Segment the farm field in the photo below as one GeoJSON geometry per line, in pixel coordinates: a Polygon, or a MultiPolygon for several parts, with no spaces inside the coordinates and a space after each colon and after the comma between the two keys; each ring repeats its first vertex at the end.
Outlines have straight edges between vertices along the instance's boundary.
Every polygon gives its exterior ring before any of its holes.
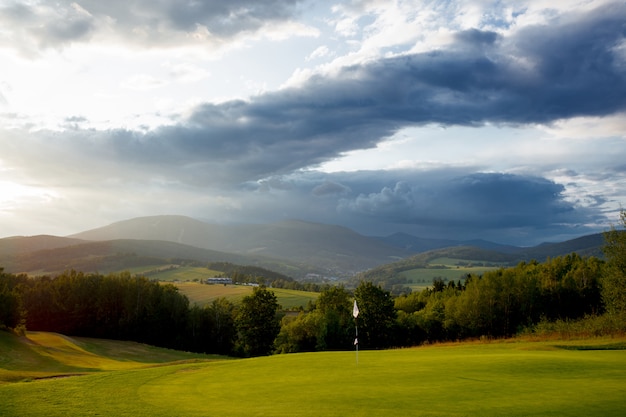
{"type": "Polygon", "coordinates": [[[430,261],[427,268],[417,268],[400,272],[399,275],[408,279],[411,283],[406,285],[415,291],[421,290],[432,285],[433,278],[440,277],[447,281],[453,280],[457,281],[468,274],[482,274],[486,271],[496,269],[500,267],[497,263],[486,263],[487,267],[483,261],[472,261],[450,258],[438,258],[430,261]]]}
{"type": "Polygon", "coordinates": [[[178,288],[181,294],[183,294],[188,297],[189,301],[193,304],[204,305],[210,303],[214,300],[220,298],[225,298],[234,303],[238,303],[243,297],[251,294],[253,287],[237,285],[213,285],[201,284],[197,282],[175,282],[170,284],[172,284],[178,288]]]}
{"type": "MultiPolygon", "coordinates": [[[[234,303],[238,303],[243,297],[252,293],[253,287],[240,285],[224,285],[216,284],[212,285],[202,284],[195,282],[175,282],[174,285],[179,288],[180,292],[188,297],[191,303],[195,303],[199,305],[204,305],[218,298],[225,298],[234,303]]],[[[309,301],[315,301],[319,295],[319,293],[276,288],[269,288],[276,296],[279,304],[284,309],[292,309],[302,307],[306,307],[309,301]]]]}
{"type": "MultiPolygon", "coordinates": [[[[624,397],[626,390],[626,338],[573,341],[545,341],[541,342],[513,341],[436,345],[410,349],[359,352],[357,364],[355,352],[330,352],[282,355],[248,359],[177,363],[146,368],[92,371],[89,375],[0,385],[0,416],[80,416],[103,415],[128,416],[291,416],[295,413],[300,416],[502,416],[623,416],[626,412],[624,397]]],[[[50,350],[51,359],[60,359],[50,350]]]]}
{"type": "Polygon", "coordinates": [[[147,269],[139,270],[135,273],[141,274],[142,273],[149,273],[147,276],[151,279],[161,281],[179,281],[183,282],[188,281],[199,281],[207,278],[220,276],[223,272],[213,270],[203,267],[191,267],[187,266],[177,267],[164,267],[162,266],[151,269],[153,270],[147,269]],[[164,270],[159,271],[155,271],[160,268],[164,270]]]}

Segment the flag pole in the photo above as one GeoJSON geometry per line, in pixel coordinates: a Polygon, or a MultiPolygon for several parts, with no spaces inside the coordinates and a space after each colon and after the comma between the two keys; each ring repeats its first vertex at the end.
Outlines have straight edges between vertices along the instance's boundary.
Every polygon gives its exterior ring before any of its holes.
{"type": "Polygon", "coordinates": [[[358,344],[358,330],[357,321],[355,317],[355,331],[356,337],[355,337],[356,355],[356,361],[357,367],[359,362],[358,357],[358,351],[359,353],[358,344]]]}
{"type": "Polygon", "coordinates": [[[353,315],[355,322],[355,337],[354,344],[356,348],[356,363],[358,367],[358,330],[357,319],[359,312],[359,311],[356,300],[354,300],[353,311],[353,315]]]}

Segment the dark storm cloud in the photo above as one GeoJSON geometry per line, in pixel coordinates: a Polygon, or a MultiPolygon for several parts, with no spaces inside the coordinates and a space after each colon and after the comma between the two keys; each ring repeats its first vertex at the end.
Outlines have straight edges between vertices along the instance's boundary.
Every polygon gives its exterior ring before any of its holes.
{"type": "Polygon", "coordinates": [[[313,188],[312,193],[315,196],[342,195],[350,192],[349,188],[341,184],[335,182],[329,181],[324,181],[323,183],[313,188]]]}
{"type": "MultiPolygon", "coordinates": [[[[626,4],[618,3],[584,14],[579,14],[523,30],[508,39],[500,39],[485,32],[469,31],[459,35],[463,43],[480,43],[484,48],[468,52],[454,44],[446,50],[389,58],[343,69],[334,77],[315,76],[302,85],[260,95],[250,99],[198,106],[192,114],[175,125],[158,128],[147,133],[124,130],[101,131],[77,129],[63,133],[40,133],[42,140],[62,143],[77,152],[111,159],[117,168],[122,163],[129,172],[148,170],[175,181],[197,185],[219,184],[225,186],[286,174],[324,162],[351,150],[373,148],[382,140],[405,127],[429,124],[479,126],[487,122],[508,124],[547,123],[563,118],[593,115],[607,115],[626,110],[626,58],[618,47],[625,39],[626,4]]],[[[386,198],[401,198],[401,191],[392,188],[386,198]]],[[[135,2],[132,7],[144,7],[148,3],[135,2]]]]}
{"type": "Polygon", "coordinates": [[[483,31],[476,29],[472,29],[459,32],[455,35],[455,39],[461,44],[465,46],[475,46],[490,45],[494,43],[498,38],[498,34],[494,32],[488,31],[483,31]]]}
{"type": "Polygon", "coordinates": [[[492,35],[484,32],[462,32],[463,45],[469,37],[473,43],[481,42],[482,46],[493,45],[478,52],[472,49],[457,48],[384,60],[357,70],[363,84],[371,94],[370,98],[373,108],[384,108],[388,119],[400,122],[455,124],[480,124],[485,122],[508,123],[548,123],[560,118],[609,114],[626,109],[626,59],[617,47],[625,38],[626,4],[614,4],[585,15],[579,15],[577,20],[525,29],[513,37],[496,41],[492,35]]]}
{"type": "Polygon", "coordinates": [[[581,207],[566,199],[563,186],[541,177],[495,173],[478,173],[466,168],[443,168],[427,172],[405,171],[368,171],[331,173],[307,172],[282,178],[280,190],[265,189],[259,194],[246,194],[241,215],[266,221],[273,221],[284,217],[302,218],[325,223],[342,224],[369,235],[386,235],[398,230],[423,236],[446,236],[452,238],[470,238],[483,237],[498,241],[519,244],[537,244],[543,239],[561,239],[598,231],[584,225],[592,225],[605,220],[595,209],[581,207]],[[273,202],[280,195],[280,210],[273,202]]]}
{"type": "MultiPolygon", "coordinates": [[[[38,47],[57,47],[72,42],[81,42],[96,31],[103,36],[112,36],[124,39],[126,44],[169,45],[194,42],[192,34],[199,35],[194,39],[205,42],[207,37],[214,40],[225,40],[244,32],[252,33],[271,23],[288,20],[293,17],[298,0],[232,0],[228,1],[214,0],[193,1],[153,0],[62,0],[51,3],[44,2],[25,4],[19,1],[13,1],[0,8],[0,21],[7,27],[18,28],[13,35],[13,41],[23,42],[29,38],[35,38],[38,47]]],[[[16,42],[13,46],[18,48],[27,46],[16,42]]]]}
{"type": "Polygon", "coordinates": [[[195,172],[195,181],[228,180],[238,182],[286,173],[323,162],[350,150],[371,148],[401,128],[428,124],[480,126],[486,122],[508,124],[547,123],[570,117],[607,115],[626,110],[626,59],[617,47],[625,39],[626,4],[614,4],[583,15],[573,15],[563,22],[557,20],[548,25],[527,28],[509,39],[495,39],[490,33],[466,32],[460,36],[464,41],[491,45],[478,54],[454,47],[447,50],[383,59],[367,64],[345,68],[333,77],[314,76],[303,85],[257,96],[248,101],[233,101],[221,104],[207,104],[197,107],[192,115],[178,125],[162,128],[126,143],[119,141],[121,155],[204,168],[195,172]]]}
{"type": "Polygon", "coordinates": [[[402,224],[443,225],[463,224],[478,228],[492,228],[530,226],[539,227],[573,220],[570,215],[574,210],[572,204],[565,201],[563,195],[564,187],[544,178],[495,173],[472,173],[458,177],[436,180],[430,178],[426,181],[417,174],[411,174],[402,179],[369,193],[362,193],[350,199],[342,199],[339,205],[340,210],[363,216],[382,217],[390,222],[402,224]]]}

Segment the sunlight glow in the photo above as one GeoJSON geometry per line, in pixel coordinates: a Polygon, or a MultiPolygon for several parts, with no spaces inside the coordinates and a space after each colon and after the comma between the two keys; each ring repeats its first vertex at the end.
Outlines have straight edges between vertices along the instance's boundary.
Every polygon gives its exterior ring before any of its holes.
{"type": "Polygon", "coordinates": [[[32,186],[27,186],[13,182],[7,181],[0,181],[0,211],[8,211],[20,208],[24,200],[30,200],[45,201],[49,200],[55,196],[55,193],[49,190],[32,186]]]}

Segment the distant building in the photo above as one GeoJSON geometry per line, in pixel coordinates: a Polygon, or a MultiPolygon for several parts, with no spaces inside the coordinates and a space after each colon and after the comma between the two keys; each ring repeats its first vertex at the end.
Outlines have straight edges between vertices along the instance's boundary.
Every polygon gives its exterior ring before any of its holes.
{"type": "Polygon", "coordinates": [[[208,278],[204,281],[208,284],[224,284],[222,285],[232,284],[232,280],[231,278],[227,278],[219,277],[221,278],[215,277],[213,278],[208,278]]]}

